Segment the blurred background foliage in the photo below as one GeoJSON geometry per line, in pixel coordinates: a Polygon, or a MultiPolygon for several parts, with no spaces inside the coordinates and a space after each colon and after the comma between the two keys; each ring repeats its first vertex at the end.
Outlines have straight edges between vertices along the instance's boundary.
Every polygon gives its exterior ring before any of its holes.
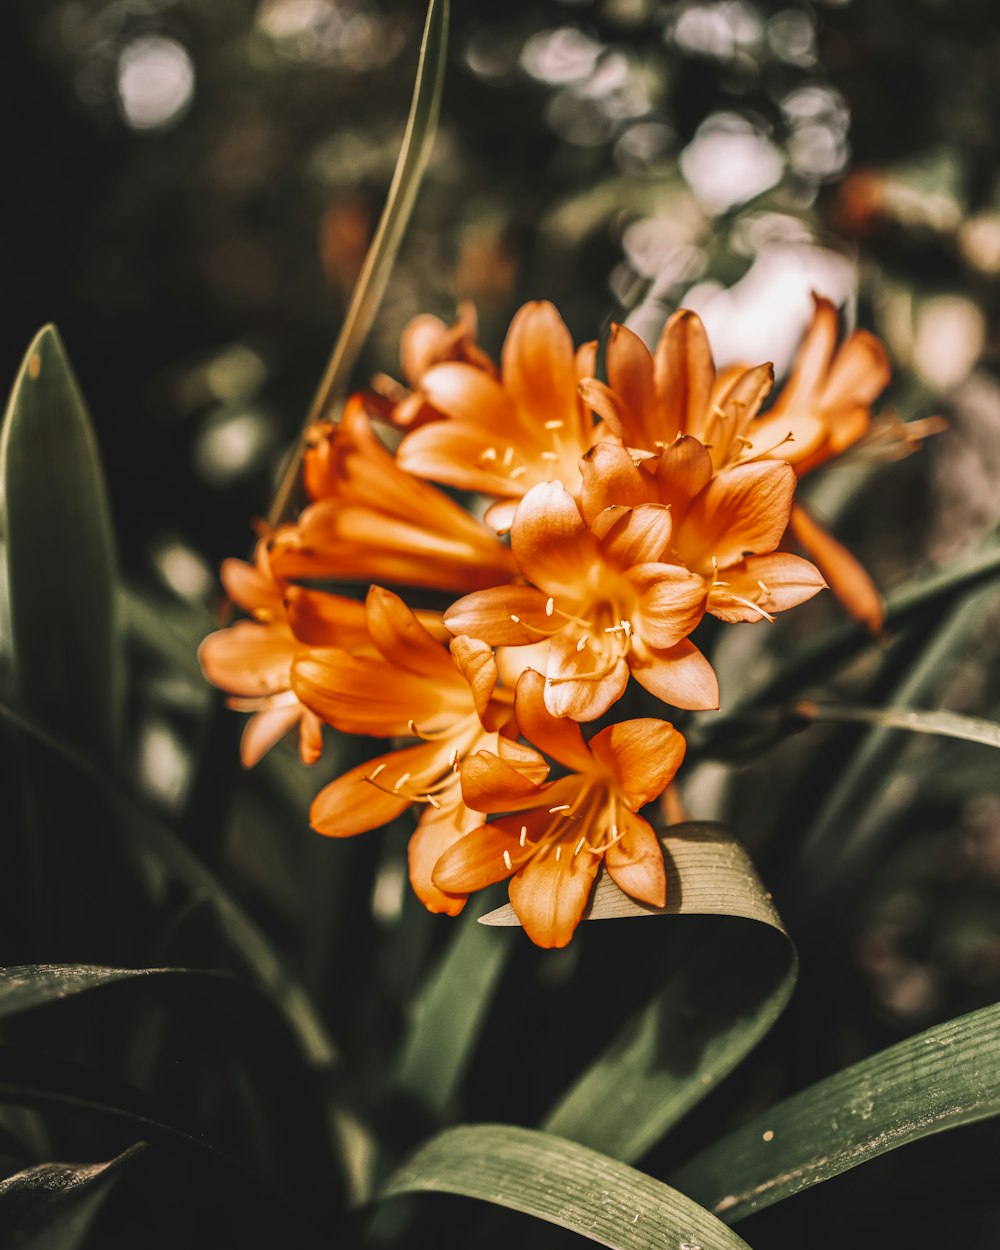
{"type": "MultiPolygon", "coordinates": [[[[306,774],[284,749],[237,785],[236,720],[200,682],[193,646],[219,617],[218,560],[250,549],[249,520],[266,512],[282,455],[301,422],[370,239],[392,173],[410,94],[424,6],[399,0],[7,0],[0,61],[8,179],[0,374],[11,380],[38,325],[57,322],[96,423],[133,623],[129,752],[146,801],[228,882],[295,966],[351,1062],[390,1154],[413,1142],[432,1122],[407,1094],[387,1098],[385,1079],[417,987],[450,928],[426,915],[405,890],[405,828],[345,845],[324,842],[307,832],[307,802],[336,762],[306,774]]],[[[455,0],[442,126],[419,204],[358,375],[398,374],[398,332],[417,311],[450,317],[459,298],[476,302],[482,343],[495,354],[513,310],[527,298],[552,298],[580,341],[623,312],[650,340],[677,305],[701,312],[720,361],[789,363],[818,289],[887,341],[896,372],[886,401],[909,419],[944,411],[951,429],[904,463],[859,462],[833,470],[804,488],[888,590],[992,537],[1000,517],[1000,174],[1000,24],[991,0],[853,0],[811,4],[734,0],[455,0]]],[[[988,748],[850,726],[816,726],[769,749],[754,740],[736,768],[705,759],[686,779],[685,802],[695,816],[725,818],[750,848],[799,947],[804,971],[792,1006],[760,1051],[752,1079],[712,1094],[696,1131],[645,1161],[657,1176],[749,1112],[921,1027],[1000,998],[1000,777],[988,748]]],[[[459,1101],[466,1117],[532,1123],[656,978],[643,959],[681,960],[696,938],[637,957],[633,925],[582,930],[569,951],[546,955],[519,941],[459,1101]],[[490,1079],[502,1056],[506,1086],[490,1079]]],[[[989,1124],[912,1148],[756,1218],[743,1232],[757,1246],[997,1244],[1000,1216],[988,1161],[999,1143],[989,1124]],[[903,1199],[934,1179],[934,1210],[903,1199]]],[[[855,703],[897,702],[998,717],[1000,606],[988,588],[953,608],[934,607],[889,646],[864,648],[827,689],[855,703]]],[[[59,940],[43,948],[6,920],[2,963],[84,958],[123,963],[219,963],[211,925],[196,903],[157,882],[158,909],[135,919],[131,949],[108,937],[85,950],[59,940]]],[[[725,702],[767,680],[782,656],[838,625],[836,605],[816,600],[768,631],[744,626],[716,640],[725,702]]],[[[460,1203],[439,1201],[451,1229],[446,1244],[464,1245],[460,1203]]],[[[527,1226],[518,1233],[559,1245],[562,1233],[527,1226]]]]}

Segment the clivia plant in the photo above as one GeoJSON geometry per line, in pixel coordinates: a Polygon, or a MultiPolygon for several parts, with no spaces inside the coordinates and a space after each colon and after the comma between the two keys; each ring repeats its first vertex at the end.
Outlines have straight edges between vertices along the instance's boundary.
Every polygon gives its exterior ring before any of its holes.
{"type": "MultiPolygon", "coordinates": [[[[85,408],[58,334],[49,326],[31,344],[11,395],[0,450],[9,627],[4,707],[13,811],[8,889],[28,899],[13,948],[34,954],[0,973],[2,1151],[12,1163],[0,1189],[0,1225],[18,1246],[168,1245],[192,1225],[195,1244],[427,1244],[424,1202],[389,1202],[419,1192],[457,1194],[536,1217],[525,1237],[545,1245],[554,1225],[610,1247],[739,1248],[742,1219],[905,1144],[1000,1109],[997,1007],[947,1021],[778,1099],[767,1096],[776,1056],[764,1043],[797,984],[796,926],[782,919],[785,897],[821,897],[823,836],[800,849],[767,811],[788,812],[795,784],[732,827],[705,818],[684,778],[786,745],[804,775],[823,770],[829,725],[862,723],[870,736],[831,788],[877,783],[884,743],[902,730],[1000,747],[996,723],[919,706],[921,676],[936,657],[935,612],[952,611],[952,647],[982,616],[982,590],[1000,570],[996,543],[884,597],[863,565],[798,496],[799,482],[865,452],[906,455],[944,424],[878,412],[890,358],[874,334],[841,331],[836,306],[821,293],[789,374],[777,381],[768,361],[718,368],[701,318],[677,308],[651,346],[618,320],[576,345],[555,306],[541,297],[516,310],[498,354],[478,342],[474,309],[463,304],[453,325],[422,314],[402,332],[401,379],[347,385],[396,255],[434,135],[447,41],[447,0],[430,0],[410,123],[385,211],[326,373],[249,560],[227,559],[220,576],[229,603],[196,651],[204,676],[244,718],[239,759],[264,781],[247,814],[259,879],[276,878],[271,910],[243,896],[198,810],[178,828],[144,802],[127,770],[127,661],[191,668],[195,651],[120,586],[101,472],[85,408]],[[818,594],[839,600],[841,623],[803,642],[761,680],[712,662],[731,628],[762,636],[818,594]],[[877,701],[847,702],[829,693],[846,664],[882,654],[910,656],[901,703],[875,667],[854,683],[877,701]],[[766,890],[746,841],[751,838],[789,894],[766,890]],[[56,1058],[43,1023],[62,1013],[69,1046],[56,1058]],[[403,843],[409,896],[398,888],[403,843]]],[[[510,1230],[474,1207],[454,1226],[435,1218],[435,1241],[500,1245],[510,1230]]],[[[202,740],[204,813],[211,813],[212,773],[235,722],[216,706],[202,740]]]]}

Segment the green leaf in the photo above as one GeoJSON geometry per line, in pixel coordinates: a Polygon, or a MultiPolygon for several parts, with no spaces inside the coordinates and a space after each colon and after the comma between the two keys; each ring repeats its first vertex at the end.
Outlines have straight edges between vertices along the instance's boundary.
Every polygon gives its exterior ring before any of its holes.
{"type": "Polygon", "coordinates": [[[0,1240],[7,1248],[21,1247],[25,1250],[73,1250],[82,1244],[99,1209],[119,1175],[149,1147],[141,1141],[109,1161],[97,1163],[44,1163],[24,1170],[0,1182],[0,1240]]]}
{"type": "Polygon", "coordinates": [[[485,1015],[513,949],[510,940],[482,927],[471,909],[467,908],[448,948],[413,1004],[411,1025],[400,1062],[397,1082],[437,1115],[443,1114],[455,1093],[473,1049],[485,1015]]]}
{"type": "Polygon", "coordinates": [[[698,1155],[672,1178],[676,1185],[730,1223],[905,1144],[1000,1112],[1000,1005],[994,1005],[944,1023],[835,1074],[774,1107],[698,1155]]]}
{"type": "MultiPolygon", "coordinates": [[[[631,900],[605,875],[599,880],[589,914],[591,919],[659,915],[716,917],[715,930],[640,1012],[628,1021],[607,1049],[573,1085],[547,1117],[542,1127],[625,1160],[635,1160],[661,1137],[755,1046],[782,1012],[798,975],[794,948],[744,849],[723,826],[691,823],[674,826],[661,837],[667,867],[668,899],[666,907],[660,910],[631,900]]],[[[484,918],[484,923],[517,924],[513,911],[504,907],[484,918]]]]}
{"type": "Polygon", "coordinates": [[[859,723],[874,725],[886,729],[897,729],[926,734],[954,738],[1000,748],[1000,723],[945,711],[924,711],[899,707],[874,708],[820,703],[805,701],[795,707],[795,714],[808,721],[859,723]]]}
{"type": "MultiPolygon", "coordinates": [[[[378,309],[413,210],[436,133],[447,55],[449,15],[449,0],[429,0],[412,100],[404,137],[383,212],[357,282],[349,306],[322,379],[313,400],[304,428],[330,415],[330,406],[346,393],[350,375],[378,309]]],[[[303,452],[302,438],[289,463],[269,514],[269,523],[274,526],[285,518],[296,488],[303,452]]]]}
{"type": "Polygon", "coordinates": [[[745,1250],[747,1244],[707,1211],[670,1187],[611,1158],[549,1134],[506,1125],[479,1125],[451,1128],[431,1139],[381,1187],[379,1198],[419,1192],[441,1192],[471,1197],[522,1212],[568,1229],[592,1241],[619,1250],[647,1250],[655,1245],[689,1250],[745,1250]]]}
{"type": "Polygon", "coordinates": [[[120,738],[124,679],[122,643],[116,600],[117,569],[110,515],[95,440],[80,391],[56,328],[46,325],[30,345],[13,388],[0,438],[0,521],[5,535],[15,691],[26,711],[108,760],[113,757],[120,738]]]}

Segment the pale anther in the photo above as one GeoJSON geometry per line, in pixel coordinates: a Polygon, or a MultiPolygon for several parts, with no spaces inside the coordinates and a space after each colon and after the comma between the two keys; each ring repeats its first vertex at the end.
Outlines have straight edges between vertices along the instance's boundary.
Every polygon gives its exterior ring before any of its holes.
{"type": "Polygon", "coordinates": [[[586,842],[586,838],[584,834],[580,839],[575,849],[574,853],[574,857],[578,855],[584,846],[586,842]]]}
{"type": "Polygon", "coordinates": [[[562,850],[562,846],[560,844],[556,849],[555,854],[555,858],[557,862],[561,859],[562,850]]]}
{"type": "Polygon", "coordinates": [[[397,794],[404,785],[410,780],[411,773],[407,772],[401,776],[393,787],[393,792],[397,794]]]}
{"type": "Polygon", "coordinates": [[[557,453],[552,451],[541,451],[540,456],[543,460],[550,461],[557,461],[559,458],[557,453]]]}
{"type": "Polygon", "coordinates": [[[383,772],[386,767],[386,763],[381,763],[375,768],[369,776],[368,780],[374,780],[383,772]]]}
{"type": "Polygon", "coordinates": [[[557,805],[548,809],[550,814],[554,814],[560,812],[570,810],[570,804],[560,804],[562,805],[557,805]]]}
{"type": "Polygon", "coordinates": [[[545,610],[546,617],[551,617],[553,615],[555,606],[553,597],[549,597],[546,603],[545,610]]]}
{"type": "Polygon", "coordinates": [[[503,858],[505,865],[508,870],[512,870],[512,861],[509,850],[505,849],[503,852],[503,858]]]}
{"type": "Polygon", "coordinates": [[[588,638],[585,636],[579,639],[576,645],[576,652],[582,652],[585,648],[587,646],[588,638]]]}
{"type": "Polygon", "coordinates": [[[770,596],[771,593],[768,587],[762,580],[758,579],[757,584],[762,592],[766,596],[770,596]]]}
{"type": "Polygon", "coordinates": [[[544,422],[544,428],[547,430],[558,430],[563,428],[564,422],[561,420],[556,419],[544,422]]]}
{"type": "Polygon", "coordinates": [[[523,848],[525,844],[527,836],[527,827],[522,825],[520,832],[519,841],[519,845],[523,848]]]}

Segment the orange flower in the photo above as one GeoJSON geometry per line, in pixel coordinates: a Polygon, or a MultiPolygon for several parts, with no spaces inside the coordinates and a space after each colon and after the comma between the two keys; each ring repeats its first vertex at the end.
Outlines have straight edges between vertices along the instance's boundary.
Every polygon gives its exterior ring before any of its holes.
{"type": "Polygon", "coordinates": [[[399,449],[399,463],[406,471],[464,490],[477,491],[500,499],[487,514],[487,522],[500,532],[509,527],[518,500],[537,483],[558,480],[574,492],[579,486],[578,458],[591,446],[595,432],[592,415],[577,393],[579,378],[593,372],[596,348],[592,342],[574,353],[571,336],[555,308],[545,301],[523,305],[512,321],[503,347],[500,379],[469,363],[440,363],[424,375],[420,384],[428,402],[448,419],[423,426],[406,437],[399,449]]]}
{"type": "Polygon", "coordinates": [[[551,715],[589,721],[603,714],[624,691],[631,671],[642,685],[666,701],[682,707],[717,708],[718,688],[711,666],[686,638],[703,615],[706,594],[703,579],[665,556],[671,544],[672,523],[669,509],[658,504],[603,509],[587,525],[570,493],[558,482],[537,484],[522,500],[511,527],[511,546],[521,571],[533,586],[507,585],[476,592],[459,600],[444,615],[449,630],[497,645],[519,646],[548,639],[545,702],[551,715]]]}
{"type": "Polygon", "coordinates": [[[305,483],[313,503],[304,510],[296,524],[283,527],[271,536],[271,561],[281,577],[393,582],[454,592],[482,587],[514,575],[515,568],[509,549],[484,526],[440,490],[405,473],[373,432],[360,395],[349,398],[340,424],[320,423],[311,429],[305,463],[305,483]]]}
{"type": "Polygon", "coordinates": [[[433,866],[445,849],[482,821],[463,804],[458,769],[465,755],[486,747],[515,761],[525,758],[525,749],[501,737],[515,735],[512,692],[497,688],[497,667],[489,647],[469,639],[453,638],[449,650],[431,635],[397,595],[373,586],[366,600],[367,627],[375,650],[371,655],[351,655],[342,650],[313,651],[297,657],[292,667],[292,686],[297,696],[318,716],[342,731],[380,737],[417,737],[418,744],[393,750],[342,775],[318,794],[309,813],[313,828],[326,835],[345,838],[383,825],[417,803],[425,808],[409,846],[410,877],[415,891],[430,911],[458,914],[466,899],[463,891],[443,891],[431,881],[433,866]]]}
{"type": "Polygon", "coordinates": [[[466,805],[485,814],[508,813],[456,841],[438,860],[432,879],[446,892],[470,892],[512,876],[509,899],[530,938],[541,947],[562,947],[569,941],[583,913],[602,860],[614,881],[632,897],[659,907],[665,904],[667,884],[662,852],[654,830],[637,812],[664,792],[685,756],[685,739],[668,723],[650,718],[626,721],[604,728],[586,744],[576,723],[550,716],[544,702],[544,678],[528,669],[517,683],[516,717],[523,735],[571,771],[557,781],[538,784],[545,761],[536,755],[536,776],[529,776],[497,755],[482,751],[466,759],[461,766],[461,783],[466,805]]]}
{"type": "Polygon", "coordinates": [[[436,365],[447,362],[464,362],[494,377],[498,374],[495,364],[476,344],[476,316],[474,306],[466,300],[459,307],[457,320],[450,328],[440,319],[430,314],[422,314],[411,319],[403,329],[400,342],[400,363],[410,391],[382,374],[374,381],[375,389],[390,403],[389,414],[394,425],[409,429],[441,418],[445,415],[431,405],[422,387],[423,377],[436,365]]]}
{"type": "Polygon", "coordinates": [[[702,580],[705,610],[727,622],[773,620],[773,614],[803,602],[825,586],[821,574],[812,564],[794,555],[775,551],[789,525],[796,479],[788,464],[760,459],[714,472],[709,450],[691,436],[681,436],[660,455],[636,463],[626,449],[607,441],[597,444],[583,460],[582,506],[585,519],[593,525],[612,510],[614,503],[639,506],[657,503],[669,509],[672,522],[668,558],[679,562],[702,580]]]}
{"type": "Polygon", "coordinates": [[[322,745],[321,720],[300,702],[291,688],[291,664],[309,644],[356,649],[369,643],[361,604],[343,597],[286,585],[274,577],[265,541],[259,543],[254,566],[232,558],[223,563],[221,577],[229,598],[253,617],[254,621],[242,621],[205,637],[197,653],[207,680],[230,694],[229,707],[253,713],[241,738],[241,759],[244,767],[252,767],[285,733],[298,726],[300,756],[307,765],[318,760],[322,745]]]}
{"type": "Polygon", "coordinates": [[[707,335],[698,315],[688,310],[679,310],[668,319],[653,355],[633,331],[622,325],[613,325],[607,352],[608,385],[591,378],[581,382],[581,394],[626,447],[654,454],[671,445],[677,437],[690,434],[710,449],[713,466],[717,470],[746,458],[768,453],[757,439],[752,448],[746,435],[773,383],[773,367],[766,363],[750,369],[732,368],[717,374],[707,335]]]}

